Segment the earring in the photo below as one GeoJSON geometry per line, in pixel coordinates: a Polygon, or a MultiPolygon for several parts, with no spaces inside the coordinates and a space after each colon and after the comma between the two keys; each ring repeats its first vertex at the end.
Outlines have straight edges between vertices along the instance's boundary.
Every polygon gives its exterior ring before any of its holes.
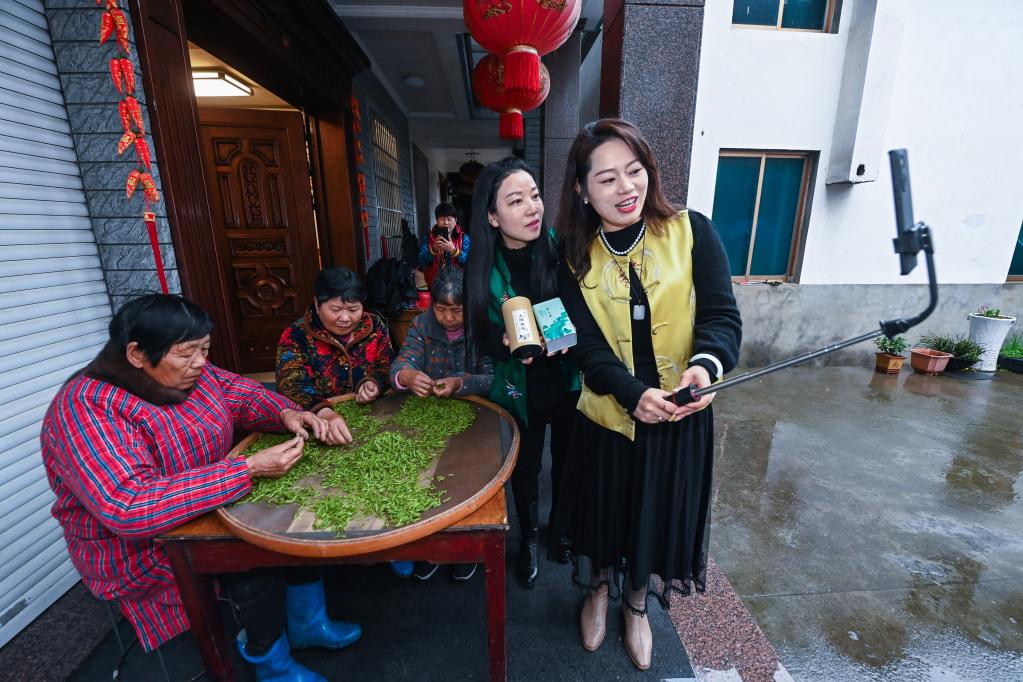
{"type": "Polygon", "coordinates": [[[584,197],[583,202],[586,205],[590,204],[589,203],[588,199],[585,199],[584,197]]]}

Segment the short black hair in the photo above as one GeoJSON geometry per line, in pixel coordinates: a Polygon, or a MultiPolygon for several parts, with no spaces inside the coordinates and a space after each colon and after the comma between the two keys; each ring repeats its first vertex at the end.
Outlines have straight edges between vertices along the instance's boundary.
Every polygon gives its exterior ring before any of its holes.
{"type": "Polygon", "coordinates": [[[446,267],[441,269],[434,279],[430,286],[431,298],[433,302],[451,305],[463,305],[463,284],[464,276],[460,269],[453,267],[446,267]]]}
{"type": "Polygon", "coordinates": [[[109,325],[110,342],[121,352],[125,351],[130,342],[136,342],[150,363],[156,367],[173,345],[203,338],[213,331],[213,323],[209,316],[200,306],[177,295],[151,293],[140,296],[123,305],[114,316],[109,325]]]}
{"type": "Polygon", "coordinates": [[[448,202],[441,202],[435,209],[435,218],[444,217],[453,217],[458,218],[458,209],[452,204],[448,202]]]}
{"type": "Polygon", "coordinates": [[[356,273],[345,267],[326,268],[319,273],[315,280],[314,287],[316,301],[321,304],[335,298],[340,298],[343,302],[354,303],[365,303],[368,296],[367,288],[356,273]]]}

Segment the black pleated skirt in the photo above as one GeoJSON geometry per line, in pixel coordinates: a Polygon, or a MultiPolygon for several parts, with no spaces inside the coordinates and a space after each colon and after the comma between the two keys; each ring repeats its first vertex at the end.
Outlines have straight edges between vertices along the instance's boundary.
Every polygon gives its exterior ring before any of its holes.
{"type": "Polygon", "coordinates": [[[659,596],[664,603],[671,591],[689,595],[693,589],[704,591],[709,531],[713,451],[713,416],[711,406],[678,422],[648,425],[637,422],[635,442],[602,427],[580,414],[565,466],[554,530],[570,543],[578,571],[587,564],[594,576],[601,568],[617,568],[626,584],[637,590],[647,586],[650,575],[658,575],[665,584],[659,596]]]}

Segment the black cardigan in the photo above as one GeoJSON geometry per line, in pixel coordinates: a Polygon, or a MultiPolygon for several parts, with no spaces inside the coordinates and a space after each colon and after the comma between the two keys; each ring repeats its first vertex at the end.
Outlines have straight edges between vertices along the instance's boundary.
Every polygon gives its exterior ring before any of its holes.
{"type": "MultiPolygon", "coordinates": [[[[733,292],[727,254],[714,226],[705,215],[689,210],[693,236],[692,259],[696,306],[693,354],[707,353],[717,357],[726,373],[737,365],[741,338],[741,320],[733,292]]],[[[578,344],[573,350],[581,366],[586,384],[596,395],[612,394],[620,405],[631,413],[636,407],[644,391],[651,388],[631,374],[613,352],[585,302],[578,283],[564,263],[559,270],[559,291],[566,309],[578,332],[578,344]]],[[[711,361],[701,359],[694,363],[706,367],[713,378],[717,370],[711,361]]]]}

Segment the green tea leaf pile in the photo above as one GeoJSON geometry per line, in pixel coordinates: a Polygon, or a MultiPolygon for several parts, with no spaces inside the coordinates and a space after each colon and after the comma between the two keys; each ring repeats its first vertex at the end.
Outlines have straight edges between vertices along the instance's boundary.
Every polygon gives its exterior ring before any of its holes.
{"type": "MultiPolygon", "coordinates": [[[[448,438],[469,428],[476,418],[476,408],[463,400],[443,400],[432,396],[426,398],[408,397],[393,418],[382,419],[371,414],[371,406],[348,401],[335,404],[334,409],[346,420],[354,440],[352,445],[338,447],[311,440],[305,444],[302,458],[285,476],[275,479],[263,478],[255,480],[251,494],[243,502],[264,502],[274,505],[295,504],[316,514],[316,529],[332,529],[341,536],[352,519],[361,516],[378,516],[389,526],[403,526],[417,521],[423,512],[441,504],[445,491],[436,489],[436,480],[423,481],[424,472],[441,453],[448,438]]],[[[247,455],[288,440],[292,434],[263,434],[242,453],[247,455]]]]}

